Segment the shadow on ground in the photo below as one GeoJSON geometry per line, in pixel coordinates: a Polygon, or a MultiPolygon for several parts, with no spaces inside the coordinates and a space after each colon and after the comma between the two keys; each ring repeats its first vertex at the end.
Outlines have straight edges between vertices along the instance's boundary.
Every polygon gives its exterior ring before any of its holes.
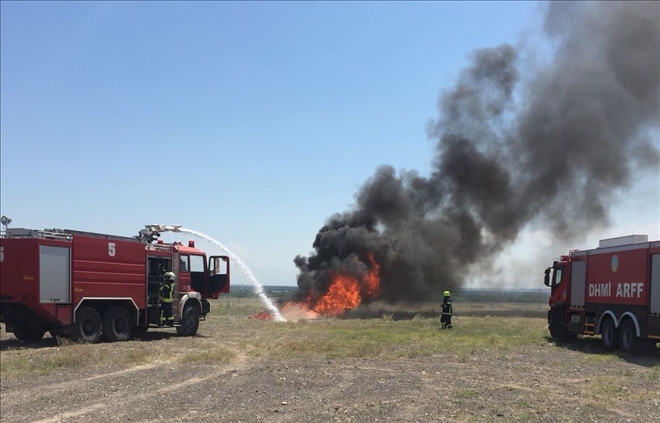
{"type": "Polygon", "coordinates": [[[3,351],[29,348],[30,349],[36,349],[57,347],[58,343],[56,339],[49,336],[47,336],[42,339],[38,341],[32,342],[24,342],[19,340],[15,338],[4,339],[0,340],[0,351],[3,351]]]}
{"type": "MultiPolygon", "coordinates": [[[[8,338],[0,340],[0,352],[4,351],[26,349],[34,349],[51,348],[60,346],[73,345],[79,343],[68,338],[55,338],[47,335],[39,341],[29,342],[21,341],[15,338],[8,338]]],[[[130,341],[145,342],[152,342],[171,338],[180,337],[174,330],[151,330],[135,336],[130,341]]],[[[207,337],[198,333],[195,338],[205,338],[207,337]]],[[[109,342],[101,341],[98,343],[107,343],[109,342]]]]}
{"type": "MultiPolygon", "coordinates": [[[[440,310],[411,311],[383,309],[354,309],[344,314],[339,318],[346,319],[374,319],[385,318],[397,321],[400,320],[410,320],[414,318],[438,318],[442,315],[440,310]]],[[[537,311],[533,310],[471,310],[463,312],[455,312],[453,316],[476,317],[485,317],[489,316],[496,317],[516,317],[539,318],[547,318],[547,310],[541,310],[537,311]]]]}
{"type": "Polygon", "coordinates": [[[371,310],[359,310],[355,309],[348,312],[341,316],[342,319],[375,319],[386,318],[390,320],[411,320],[414,318],[439,318],[442,312],[433,310],[429,311],[415,311],[389,310],[383,309],[371,310]]]}
{"type": "Polygon", "coordinates": [[[586,354],[595,355],[614,355],[630,363],[646,367],[652,367],[660,365],[660,348],[657,347],[648,349],[638,355],[633,355],[617,351],[614,352],[606,350],[603,345],[600,337],[579,337],[575,340],[567,343],[561,343],[555,342],[549,335],[545,338],[550,342],[561,348],[586,354]]]}
{"type": "MultiPolygon", "coordinates": [[[[136,341],[145,342],[156,341],[165,339],[181,337],[175,331],[169,330],[150,330],[133,339],[136,341]]],[[[198,333],[195,336],[195,338],[206,338],[208,337],[198,333]]]]}

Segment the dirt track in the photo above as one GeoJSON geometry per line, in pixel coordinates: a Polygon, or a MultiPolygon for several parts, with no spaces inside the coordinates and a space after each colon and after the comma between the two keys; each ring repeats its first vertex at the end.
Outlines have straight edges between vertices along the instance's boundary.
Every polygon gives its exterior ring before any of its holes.
{"type": "MultiPolygon", "coordinates": [[[[247,357],[237,350],[232,361],[224,365],[155,363],[133,366],[113,366],[56,372],[41,376],[4,378],[0,391],[2,422],[172,422],[469,422],[518,421],[551,422],[647,422],[660,421],[660,360],[658,356],[613,361],[604,355],[592,355],[583,351],[548,345],[520,347],[506,354],[473,353],[468,356],[436,356],[407,359],[351,359],[263,360],[247,357]]],[[[17,341],[3,336],[3,350],[10,349],[12,354],[21,353],[17,341]]],[[[169,342],[188,341],[182,338],[152,340],[154,348],[167,348],[169,342]]],[[[52,339],[41,341],[44,348],[57,348],[52,339]]]]}

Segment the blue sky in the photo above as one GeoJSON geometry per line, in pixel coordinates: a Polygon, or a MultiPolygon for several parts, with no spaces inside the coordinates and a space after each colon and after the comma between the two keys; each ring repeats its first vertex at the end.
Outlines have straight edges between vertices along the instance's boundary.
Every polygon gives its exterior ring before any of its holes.
{"type": "MultiPolygon", "coordinates": [[[[427,122],[438,117],[436,104],[441,91],[450,87],[473,49],[518,42],[522,33],[540,25],[540,4],[533,2],[107,2],[1,2],[1,211],[13,219],[13,227],[58,227],[134,236],[146,223],[176,223],[209,234],[238,254],[264,285],[295,285],[294,255],[309,253],[315,236],[327,217],[350,207],[356,190],[383,164],[424,173],[429,171],[434,147],[426,132],[427,122]]],[[[638,199],[653,197],[653,207],[642,212],[635,202],[627,202],[615,213],[613,237],[620,231],[644,231],[659,239],[657,183],[645,181],[629,192],[638,199]]],[[[235,274],[234,283],[248,283],[242,275],[235,274]]]]}

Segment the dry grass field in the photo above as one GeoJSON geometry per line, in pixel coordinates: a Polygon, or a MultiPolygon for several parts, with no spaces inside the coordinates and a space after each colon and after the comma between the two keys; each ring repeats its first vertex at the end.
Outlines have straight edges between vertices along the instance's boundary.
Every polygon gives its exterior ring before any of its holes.
{"type": "Polygon", "coordinates": [[[122,343],[76,344],[48,339],[25,345],[3,331],[0,337],[0,421],[5,422],[331,422],[660,422],[660,349],[650,355],[635,357],[602,351],[599,338],[583,338],[570,345],[556,345],[549,340],[544,306],[537,303],[495,302],[455,303],[454,330],[439,331],[437,304],[402,307],[375,304],[352,311],[346,317],[281,323],[248,318],[264,308],[258,299],[229,297],[214,302],[208,320],[201,322],[198,337],[179,338],[172,329],[151,330],[141,339],[122,343]]]}

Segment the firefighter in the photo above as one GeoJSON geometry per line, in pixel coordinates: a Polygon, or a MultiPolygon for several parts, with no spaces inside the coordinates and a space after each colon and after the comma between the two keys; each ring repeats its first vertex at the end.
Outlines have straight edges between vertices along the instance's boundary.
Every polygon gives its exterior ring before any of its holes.
{"type": "Polygon", "coordinates": [[[453,313],[452,304],[449,291],[444,291],[443,296],[442,312],[441,321],[440,319],[442,329],[451,329],[452,327],[451,318],[453,313]]]}
{"type": "Polygon", "coordinates": [[[166,272],[163,276],[164,280],[160,287],[159,297],[161,313],[159,326],[174,326],[174,319],[172,311],[172,307],[174,291],[174,286],[175,274],[172,272],[166,272]]]}

